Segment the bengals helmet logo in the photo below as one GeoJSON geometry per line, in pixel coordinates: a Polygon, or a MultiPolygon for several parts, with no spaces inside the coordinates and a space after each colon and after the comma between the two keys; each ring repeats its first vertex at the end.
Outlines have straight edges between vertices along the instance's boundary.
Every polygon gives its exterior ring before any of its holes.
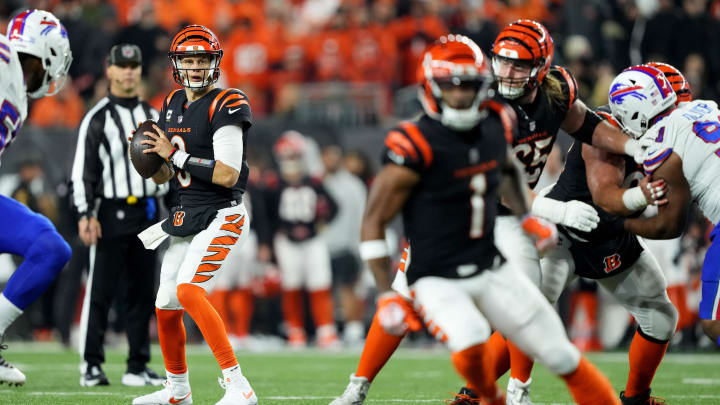
{"type": "Polygon", "coordinates": [[[173,218],[173,225],[176,226],[182,226],[185,214],[185,212],[183,211],[176,211],[173,218]]]}
{"type": "Polygon", "coordinates": [[[608,256],[603,259],[604,266],[604,270],[607,274],[617,269],[621,266],[621,258],[619,254],[615,253],[614,255],[608,256]]]}

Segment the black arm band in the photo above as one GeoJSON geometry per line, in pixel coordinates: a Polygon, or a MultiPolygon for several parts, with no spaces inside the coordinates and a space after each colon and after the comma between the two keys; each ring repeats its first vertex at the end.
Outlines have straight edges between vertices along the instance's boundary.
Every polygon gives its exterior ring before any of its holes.
{"type": "Polygon", "coordinates": [[[592,137],[595,129],[603,120],[594,112],[587,108],[585,115],[584,121],[578,130],[571,134],[574,138],[584,143],[592,144],[592,137]]]}
{"type": "Polygon", "coordinates": [[[187,172],[193,177],[207,182],[212,183],[213,173],[216,161],[209,159],[204,159],[193,157],[189,157],[184,164],[183,169],[187,172]]]}

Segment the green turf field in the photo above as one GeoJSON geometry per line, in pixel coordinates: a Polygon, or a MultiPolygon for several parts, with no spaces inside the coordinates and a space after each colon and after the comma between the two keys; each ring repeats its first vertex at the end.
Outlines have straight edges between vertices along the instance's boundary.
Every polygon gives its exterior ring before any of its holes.
{"type": "MultiPolygon", "coordinates": [[[[8,351],[2,354],[26,373],[29,382],[23,387],[0,386],[0,405],[68,404],[130,404],[133,397],[150,392],[153,388],[131,388],[120,385],[120,378],[124,370],[125,353],[119,349],[111,351],[104,369],[111,381],[111,387],[83,388],[79,386],[78,355],[53,346],[11,343],[8,351]]],[[[354,370],[359,352],[332,354],[313,351],[262,354],[252,353],[239,353],[240,362],[258,395],[261,405],[282,404],[328,404],[332,398],[344,391],[348,375],[354,370]]],[[[447,352],[404,349],[397,353],[377,378],[369,393],[367,404],[443,404],[450,391],[458,389],[460,380],[453,371],[447,352]]],[[[654,392],[666,398],[669,404],[720,404],[720,354],[669,354],[660,368],[654,383],[654,392]]],[[[188,358],[194,403],[198,405],[213,405],[224,394],[216,381],[220,373],[208,349],[200,346],[188,349],[188,358]]],[[[541,366],[535,369],[532,397],[536,404],[572,404],[561,380],[552,376],[541,366]]],[[[617,390],[623,388],[628,367],[625,353],[590,354],[591,360],[607,373],[617,390]]],[[[153,366],[158,372],[163,370],[158,346],[153,346],[153,366]]]]}

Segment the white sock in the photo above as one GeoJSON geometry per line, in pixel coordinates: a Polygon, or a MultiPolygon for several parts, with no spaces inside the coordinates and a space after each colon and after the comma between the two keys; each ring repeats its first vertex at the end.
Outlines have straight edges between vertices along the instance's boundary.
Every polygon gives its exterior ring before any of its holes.
{"type": "Polygon", "coordinates": [[[0,335],[4,334],[6,330],[23,312],[21,309],[16,306],[5,297],[4,294],[0,294],[0,335]]]}
{"type": "Polygon", "coordinates": [[[166,370],[166,377],[170,382],[172,387],[172,391],[174,395],[178,396],[182,396],[187,395],[190,391],[189,377],[189,373],[187,372],[180,374],[174,374],[166,370]]]}
{"type": "Polygon", "coordinates": [[[222,368],[222,373],[225,380],[227,381],[228,378],[232,379],[241,377],[242,375],[241,368],[239,364],[234,366],[223,369],[222,368]]]}

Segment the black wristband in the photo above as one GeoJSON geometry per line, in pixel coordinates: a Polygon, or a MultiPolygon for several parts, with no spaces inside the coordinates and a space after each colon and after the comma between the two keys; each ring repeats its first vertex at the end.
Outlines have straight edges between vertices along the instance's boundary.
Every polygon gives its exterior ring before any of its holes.
{"type": "Polygon", "coordinates": [[[186,161],[184,165],[183,170],[187,171],[192,177],[208,182],[212,183],[212,178],[216,161],[209,159],[204,159],[192,157],[189,157],[186,161]]]}

